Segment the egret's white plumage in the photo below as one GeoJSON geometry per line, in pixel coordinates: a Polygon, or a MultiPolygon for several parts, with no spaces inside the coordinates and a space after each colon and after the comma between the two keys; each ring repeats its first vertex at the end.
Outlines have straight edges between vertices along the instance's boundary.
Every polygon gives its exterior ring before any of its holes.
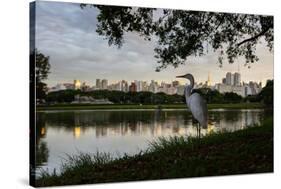
{"type": "Polygon", "coordinates": [[[187,85],[185,88],[184,93],[186,101],[186,103],[191,112],[193,116],[199,123],[203,128],[207,128],[207,124],[208,114],[207,105],[204,99],[197,93],[193,93],[192,95],[192,90],[194,86],[194,79],[192,75],[191,74],[187,74],[182,76],[176,76],[179,77],[185,78],[190,80],[190,85],[187,85]]]}

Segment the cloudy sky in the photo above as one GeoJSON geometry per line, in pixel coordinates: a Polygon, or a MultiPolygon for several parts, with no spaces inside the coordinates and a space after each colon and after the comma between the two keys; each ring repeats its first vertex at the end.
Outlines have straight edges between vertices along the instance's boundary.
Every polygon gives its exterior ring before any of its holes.
{"type": "MultiPolygon", "coordinates": [[[[160,72],[154,72],[157,65],[157,61],[154,57],[154,52],[155,42],[149,42],[145,41],[136,34],[132,33],[125,34],[125,43],[120,50],[115,46],[108,47],[107,39],[105,40],[95,32],[96,29],[98,10],[94,8],[89,8],[81,9],[79,5],[80,4],[37,1],[36,8],[36,48],[43,53],[50,56],[51,72],[46,82],[49,86],[53,86],[58,83],[71,82],[76,78],[90,85],[94,85],[97,78],[104,79],[108,79],[110,84],[124,79],[128,81],[139,80],[148,81],[152,80],[170,82],[175,79],[176,75],[188,73],[192,73],[197,82],[205,82],[210,72],[211,84],[219,83],[228,71],[235,72],[240,66],[241,79],[246,82],[251,81],[262,81],[264,86],[266,79],[273,79],[273,54],[269,53],[263,44],[259,45],[257,49],[257,53],[260,59],[258,63],[252,64],[250,69],[244,66],[244,59],[239,59],[233,64],[225,63],[222,68],[218,67],[216,54],[210,53],[202,57],[188,58],[188,64],[176,68],[170,67],[160,72]]],[[[184,80],[179,81],[184,82],[184,80]]]]}

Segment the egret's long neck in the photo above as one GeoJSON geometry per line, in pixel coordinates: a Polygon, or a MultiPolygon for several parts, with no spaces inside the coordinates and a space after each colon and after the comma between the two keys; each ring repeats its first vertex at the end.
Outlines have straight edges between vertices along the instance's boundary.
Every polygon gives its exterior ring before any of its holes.
{"type": "Polygon", "coordinates": [[[186,78],[189,79],[191,88],[192,90],[194,86],[194,78],[191,74],[186,78]]]}
{"type": "Polygon", "coordinates": [[[190,97],[192,88],[191,89],[190,85],[188,85],[185,87],[184,94],[186,99],[188,99],[190,97]]]}
{"type": "Polygon", "coordinates": [[[185,89],[185,95],[187,101],[188,99],[191,94],[192,90],[194,86],[194,77],[190,74],[188,74],[187,78],[190,82],[190,85],[187,85],[185,89]]]}

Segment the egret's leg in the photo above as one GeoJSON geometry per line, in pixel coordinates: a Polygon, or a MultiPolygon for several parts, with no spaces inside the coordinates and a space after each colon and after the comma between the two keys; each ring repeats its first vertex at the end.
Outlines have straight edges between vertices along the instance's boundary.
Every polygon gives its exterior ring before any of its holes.
{"type": "Polygon", "coordinates": [[[201,137],[201,127],[199,122],[198,124],[199,136],[199,140],[201,137]]]}
{"type": "Polygon", "coordinates": [[[200,125],[201,124],[197,123],[196,124],[197,138],[200,138],[201,136],[201,132],[200,125]]]}
{"type": "Polygon", "coordinates": [[[195,123],[196,127],[196,133],[198,139],[199,137],[199,132],[197,123],[195,123]]]}

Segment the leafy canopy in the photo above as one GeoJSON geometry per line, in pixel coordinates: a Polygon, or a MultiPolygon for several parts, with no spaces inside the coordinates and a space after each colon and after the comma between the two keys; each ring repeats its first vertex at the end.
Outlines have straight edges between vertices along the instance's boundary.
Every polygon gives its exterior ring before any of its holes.
{"type": "Polygon", "coordinates": [[[270,52],[273,52],[273,16],[268,16],[244,14],[222,13],[195,11],[174,10],[166,9],[126,7],[116,6],[91,5],[81,4],[82,9],[86,6],[94,7],[98,9],[99,13],[97,17],[98,23],[96,32],[107,39],[109,45],[116,45],[120,48],[124,42],[124,34],[127,32],[136,32],[146,40],[156,39],[157,45],[154,50],[157,61],[160,65],[157,67],[157,71],[170,65],[175,67],[186,63],[186,59],[191,56],[201,56],[209,52],[209,48],[218,54],[218,62],[222,65],[224,59],[228,59],[229,63],[233,63],[236,58],[240,56],[245,57],[245,65],[249,65],[259,60],[256,54],[256,47],[263,37],[270,52]]]}
{"type": "Polygon", "coordinates": [[[35,64],[36,82],[42,82],[42,81],[47,79],[50,72],[49,71],[50,69],[49,56],[47,56],[40,52],[36,49],[35,50],[32,55],[33,56],[35,56],[35,64]]]}

